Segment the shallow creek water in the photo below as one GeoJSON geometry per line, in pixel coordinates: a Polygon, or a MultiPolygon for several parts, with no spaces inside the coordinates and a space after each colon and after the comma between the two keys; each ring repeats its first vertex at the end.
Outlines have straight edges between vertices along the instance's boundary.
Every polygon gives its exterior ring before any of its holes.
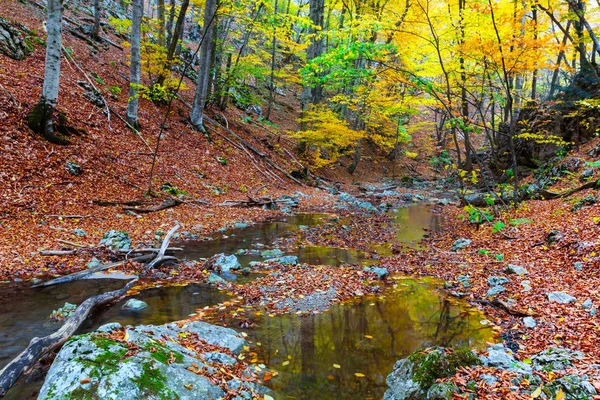
{"type": "MultiPolygon", "coordinates": [[[[274,317],[257,317],[255,328],[246,331],[259,360],[280,374],[269,382],[279,398],[316,399],[354,399],[381,398],[386,388],[385,377],[391,372],[394,362],[418,348],[431,345],[479,347],[491,338],[491,331],[479,322],[484,318],[464,303],[449,299],[440,292],[440,283],[427,279],[413,279],[397,278],[394,286],[386,289],[381,295],[331,307],[328,312],[302,317],[293,314],[274,317]],[[356,372],[365,376],[358,379],[356,372]]],[[[122,287],[125,281],[101,279],[80,281],[48,288],[33,289],[22,285],[0,285],[0,369],[22,350],[34,336],[44,336],[59,328],[60,324],[47,321],[51,312],[68,302],[76,304],[93,295],[122,287]]],[[[120,309],[127,298],[115,305],[96,310],[80,329],[80,333],[88,332],[107,322],[119,321],[122,325],[159,324],[184,319],[200,308],[225,301],[229,296],[209,286],[192,284],[187,286],[170,286],[148,289],[134,296],[148,303],[149,308],[137,313],[120,309]]],[[[269,247],[300,229],[328,222],[329,214],[300,214],[278,222],[263,223],[214,235],[211,241],[191,241],[179,244],[184,246],[184,257],[191,259],[208,258],[217,253],[234,254],[237,250],[269,247]]],[[[397,228],[396,241],[412,247],[417,246],[426,231],[439,229],[441,218],[425,206],[417,205],[393,211],[397,228]]],[[[304,247],[285,253],[298,256],[302,263],[337,265],[348,263],[374,262],[363,258],[364,254],[357,250],[323,247],[304,247]]],[[[33,382],[20,382],[7,394],[6,399],[33,399],[44,381],[38,376],[33,382]]],[[[239,256],[242,265],[261,258],[257,256],[239,256]]],[[[373,246],[382,255],[387,255],[389,245],[373,246]]],[[[238,283],[247,282],[239,276],[238,283]]]]}

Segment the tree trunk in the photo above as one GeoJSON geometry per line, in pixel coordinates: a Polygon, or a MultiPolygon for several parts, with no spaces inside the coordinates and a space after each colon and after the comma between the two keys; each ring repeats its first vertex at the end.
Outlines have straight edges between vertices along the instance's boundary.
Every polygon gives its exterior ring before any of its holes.
{"type": "Polygon", "coordinates": [[[143,12],[143,0],[133,0],[132,7],[133,7],[132,16],[131,46],[130,73],[130,82],[129,99],[127,111],[127,122],[136,129],[139,129],[138,112],[139,94],[139,89],[141,73],[140,49],[141,35],[141,24],[143,12]]]}
{"type": "Polygon", "coordinates": [[[270,120],[270,115],[274,100],[275,84],[274,78],[276,62],[275,64],[276,56],[276,20],[277,16],[278,0],[275,0],[274,4],[273,21],[273,29],[271,59],[271,69],[270,80],[269,97],[267,110],[265,116],[266,120],[270,120]]]}
{"type": "Polygon", "coordinates": [[[157,14],[158,18],[159,28],[158,42],[159,46],[165,46],[165,15],[164,10],[165,12],[164,1],[166,0],[157,0],[157,14]]]}
{"type": "Polygon", "coordinates": [[[208,91],[208,85],[211,63],[212,42],[214,31],[214,18],[216,11],[216,0],[207,0],[204,12],[204,34],[201,42],[201,46],[198,75],[195,94],[190,118],[193,125],[203,131],[203,114],[208,91]]]}
{"type": "Polygon", "coordinates": [[[61,139],[54,135],[52,118],[57,104],[59,88],[62,38],[62,19],[63,7],[62,0],[47,0],[47,36],[44,79],[42,92],[40,100],[31,111],[28,117],[29,126],[35,131],[43,135],[47,140],[60,143],[61,139]]]}
{"type": "Polygon", "coordinates": [[[100,35],[100,30],[101,8],[101,0],[94,0],[94,28],[92,36],[95,40],[98,40],[100,35]]]}
{"type": "Polygon", "coordinates": [[[170,5],[169,18],[166,24],[166,28],[167,38],[166,45],[169,49],[170,48],[170,44],[172,40],[173,34],[173,23],[175,19],[176,0],[170,0],[170,5]]]}
{"type": "MultiPolygon", "coordinates": [[[[189,0],[184,0],[181,6],[174,30],[172,33],[169,29],[170,38],[168,40],[168,49],[167,56],[165,64],[165,70],[170,70],[172,61],[174,59],[179,40],[183,36],[184,22],[186,13],[189,6],[189,0]]],[[[167,76],[162,74],[157,77],[156,82],[162,85],[167,76]]],[[[173,15],[173,8],[171,11],[173,15]]]]}
{"type": "MultiPolygon", "coordinates": [[[[324,11],[324,0],[309,0],[310,14],[310,18],[313,25],[309,30],[310,34],[318,35],[320,30],[316,27],[323,27],[324,11]]],[[[320,101],[322,94],[322,88],[318,85],[311,87],[307,85],[303,89],[301,97],[301,109],[302,113],[308,110],[309,105],[318,103],[320,101]]],[[[307,49],[307,56],[306,54],[307,63],[313,59],[321,55],[323,50],[323,39],[315,36],[312,40],[307,49]]],[[[302,141],[299,151],[304,152],[305,150],[305,146],[302,141]]],[[[305,131],[306,127],[305,124],[301,123],[300,129],[305,131]]]]}

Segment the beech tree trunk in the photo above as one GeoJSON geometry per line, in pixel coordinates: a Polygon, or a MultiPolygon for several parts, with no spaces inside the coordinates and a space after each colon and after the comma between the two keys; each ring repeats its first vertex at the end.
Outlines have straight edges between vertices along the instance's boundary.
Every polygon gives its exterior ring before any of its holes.
{"type": "MultiPolygon", "coordinates": [[[[318,34],[319,30],[315,27],[323,27],[324,11],[324,0],[309,0],[310,11],[309,12],[311,21],[314,26],[309,28],[310,34],[318,34]]],[[[306,85],[303,89],[301,96],[301,113],[303,114],[308,110],[310,103],[314,104],[319,102],[322,94],[322,89],[319,84],[313,88],[313,87],[306,85]]],[[[313,59],[321,55],[323,51],[323,39],[315,37],[308,46],[306,58],[308,63],[313,59]]],[[[306,144],[304,141],[300,141],[298,151],[302,154],[306,152],[306,144]]],[[[299,130],[307,130],[306,124],[302,122],[299,130]]]]}
{"type": "Polygon", "coordinates": [[[62,26],[63,0],[47,0],[47,37],[45,63],[44,79],[42,92],[40,100],[31,111],[28,117],[29,126],[36,132],[41,134],[48,140],[54,142],[60,142],[60,139],[54,135],[52,118],[57,104],[59,88],[62,38],[62,26]]]}
{"type": "Polygon", "coordinates": [[[94,0],[94,28],[92,36],[95,40],[98,40],[100,35],[100,30],[101,8],[101,0],[94,0]]]}
{"type": "Polygon", "coordinates": [[[204,130],[203,125],[203,112],[206,104],[210,71],[212,57],[214,28],[214,18],[216,11],[216,0],[207,0],[204,12],[204,35],[201,41],[201,48],[199,62],[199,67],[193,106],[190,117],[192,124],[200,130],[204,130]]]}
{"type": "Polygon", "coordinates": [[[138,113],[139,95],[138,97],[141,72],[140,51],[141,31],[141,23],[143,12],[143,0],[133,0],[132,5],[133,9],[132,16],[131,46],[130,73],[130,80],[129,101],[127,111],[127,122],[136,129],[139,129],[138,113]]]}
{"type": "Polygon", "coordinates": [[[272,108],[274,100],[275,90],[275,81],[274,77],[276,64],[276,20],[277,16],[278,0],[275,0],[274,6],[273,21],[273,34],[272,38],[271,61],[271,66],[270,81],[269,94],[268,105],[265,117],[268,120],[270,120],[270,115],[272,108]]]}

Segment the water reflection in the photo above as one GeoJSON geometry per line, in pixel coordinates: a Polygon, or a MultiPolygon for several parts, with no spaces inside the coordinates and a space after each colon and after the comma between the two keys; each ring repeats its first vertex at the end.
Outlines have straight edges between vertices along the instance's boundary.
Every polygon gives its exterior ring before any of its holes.
{"type": "Polygon", "coordinates": [[[357,303],[335,306],[325,313],[303,317],[288,315],[262,319],[256,329],[247,331],[250,339],[262,345],[256,347],[260,359],[280,373],[270,381],[280,398],[327,399],[347,399],[380,398],[386,389],[385,378],[391,371],[394,363],[419,348],[432,345],[479,347],[491,338],[492,331],[479,323],[482,318],[480,314],[450,301],[434,289],[433,285],[420,281],[402,280],[396,289],[387,291],[385,298],[363,299],[357,303]],[[354,373],[363,373],[365,378],[357,378],[354,373]],[[333,364],[339,364],[341,368],[335,368],[333,364]],[[288,366],[281,365],[288,360],[288,366]]]}

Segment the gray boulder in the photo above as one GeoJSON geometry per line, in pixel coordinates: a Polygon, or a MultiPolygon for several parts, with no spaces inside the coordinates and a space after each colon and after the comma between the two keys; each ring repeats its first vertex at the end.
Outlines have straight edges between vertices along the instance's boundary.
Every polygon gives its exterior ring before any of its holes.
{"type": "Polygon", "coordinates": [[[537,325],[537,323],[533,317],[527,316],[529,317],[524,317],[523,320],[524,326],[531,329],[536,327],[537,325]]]}
{"type": "Polygon", "coordinates": [[[547,294],[548,300],[562,304],[568,304],[576,301],[576,298],[566,293],[562,292],[550,292],[548,293],[547,294]]]}
{"type": "Polygon", "coordinates": [[[510,279],[500,276],[490,276],[487,281],[489,286],[495,287],[496,286],[503,285],[511,281],[510,280],[510,279]]]}
{"type": "Polygon", "coordinates": [[[494,297],[503,292],[507,290],[502,286],[500,285],[496,285],[498,286],[494,286],[488,290],[487,295],[487,297],[494,297]]]}
{"type": "Polygon", "coordinates": [[[451,382],[444,382],[442,383],[436,383],[431,386],[427,392],[426,399],[429,400],[453,400],[453,394],[458,390],[455,384],[451,382]]]}
{"type": "Polygon", "coordinates": [[[269,259],[279,258],[283,256],[283,252],[279,249],[273,249],[271,250],[265,250],[260,254],[262,258],[269,259]]]}
{"type": "Polygon", "coordinates": [[[523,267],[517,265],[509,264],[508,265],[505,269],[506,274],[516,274],[521,276],[524,275],[528,275],[528,270],[523,267]]]}
{"type": "Polygon", "coordinates": [[[454,242],[451,248],[451,251],[456,251],[464,249],[470,246],[472,242],[472,240],[464,238],[460,238],[454,242]]]}

